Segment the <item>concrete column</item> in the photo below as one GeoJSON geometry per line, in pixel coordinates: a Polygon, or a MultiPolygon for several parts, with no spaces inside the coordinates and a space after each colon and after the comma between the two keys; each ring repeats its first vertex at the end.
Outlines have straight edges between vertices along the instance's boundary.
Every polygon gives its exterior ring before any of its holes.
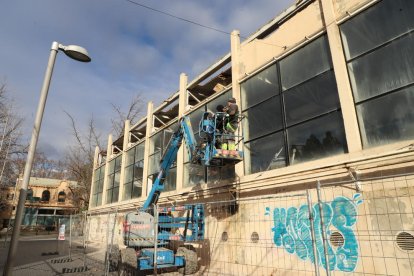
{"type": "Polygon", "coordinates": [[[125,122],[124,134],[123,141],[123,146],[121,162],[120,182],[119,193],[118,197],[119,201],[125,200],[123,198],[124,187],[125,177],[125,166],[127,158],[126,150],[128,147],[129,140],[130,122],[131,121],[127,120],[125,122]]]}
{"type": "MultiPolygon", "coordinates": [[[[241,55],[240,33],[238,30],[234,30],[231,34],[230,41],[231,39],[231,63],[232,69],[231,67],[232,75],[232,95],[235,99],[240,109],[241,109],[241,93],[239,81],[241,73],[241,62],[242,64],[241,55]]],[[[238,178],[244,176],[244,160],[235,165],[235,172],[238,178]]],[[[242,131],[242,124],[240,124],[237,132],[241,137],[242,131]]],[[[243,140],[240,143],[240,148],[243,149],[243,140]]]]}
{"type": "Polygon", "coordinates": [[[108,139],[107,150],[107,154],[105,162],[105,168],[103,189],[102,200],[102,205],[105,205],[107,200],[106,191],[108,188],[109,180],[108,182],[109,164],[109,160],[112,154],[112,145],[113,141],[112,134],[109,134],[108,139]]]}
{"type": "Polygon", "coordinates": [[[95,147],[95,148],[93,164],[92,178],[91,182],[89,200],[89,206],[92,202],[92,199],[95,187],[94,183],[95,177],[95,171],[97,167],[98,164],[99,152],[100,151],[98,146],[95,147]]]}
{"type": "MultiPolygon", "coordinates": [[[[181,73],[180,75],[179,86],[179,107],[178,118],[181,119],[181,118],[184,114],[186,107],[188,103],[187,91],[188,79],[187,75],[185,73],[181,73]]],[[[182,144],[179,149],[177,155],[177,172],[176,187],[177,191],[179,191],[183,188],[184,176],[184,156],[185,152],[184,147],[186,146],[182,144]]]]}
{"type": "Polygon", "coordinates": [[[147,113],[146,130],[145,145],[144,154],[143,175],[143,183],[142,194],[142,198],[146,199],[147,195],[151,188],[148,184],[149,161],[149,152],[151,144],[150,142],[150,138],[153,128],[153,103],[149,101],[147,108],[147,113]]]}
{"type": "Polygon", "coordinates": [[[348,149],[350,153],[362,150],[362,145],[354,103],[353,96],[344,55],[344,51],[342,46],[339,27],[336,21],[336,17],[332,0],[320,0],[321,10],[323,21],[326,28],[329,44],[338,90],[339,98],[343,116],[345,132],[348,145],[348,149]]]}

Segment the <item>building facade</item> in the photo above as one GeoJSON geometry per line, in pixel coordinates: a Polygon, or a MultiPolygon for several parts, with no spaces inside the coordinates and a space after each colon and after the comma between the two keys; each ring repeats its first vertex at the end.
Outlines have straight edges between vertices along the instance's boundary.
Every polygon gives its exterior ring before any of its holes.
{"type": "Polygon", "coordinates": [[[414,270],[414,155],[413,151],[414,131],[414,50],[414,0],[306,0],[298,2],[242,42],[238,31],[233,31],[230,37],[231,51],[191,82],[184,73],[180,75],[178,91],[156,108],[149,102],[147,116],[132,126],[126,121],[124,135],[115,139],[110,134],[105,156],[97,148],[89,209],[91,228],[90,239],[107,243],[110,239],[122,244],[122,215],[135,209],[145,201],[155,175],[158,171],[160,159],[179,118],[184,115],[190,118],[197,135],[199,118],[204,111],[215,111],[217,105],[224,104],[230,96],[236,99],[244,118],[237,131],[244,138],[237,144],[244,153],[244,160],[236,165],[220,168],[207,168],[191,164],[182,146],[166,180],[166,191],[161,194],[159,203],[164,206],[197,202],[206,203],[205,241],[195,246],[200,262],[200,274],[219,275],[301,275],[327,272],[336,274],[357,273],[363,274],[412,275],[414,270]],[[110,221],[116,222],[111,233],[110,221]]]}
{"type": "MultiPolygon", "coordinates": [[[[23,229],[27,228],[41,230],[56,230],[59,220],[66,221],[70,214],[77,212],[78,207],[73,200],[73,196],[72,189],[76,188],[76,182],[72,181],[55,179],[31,177],[29,183],[22,225],[23,229]]],[[[2,198],[7,198],[7,210],[1,213],[3,221],[3,227],[7,227],[10,220],[14,221],[15,212],[19,197],[22,179],[19,177],[15,187],[9,187],[2,189],[2,198]]]]}

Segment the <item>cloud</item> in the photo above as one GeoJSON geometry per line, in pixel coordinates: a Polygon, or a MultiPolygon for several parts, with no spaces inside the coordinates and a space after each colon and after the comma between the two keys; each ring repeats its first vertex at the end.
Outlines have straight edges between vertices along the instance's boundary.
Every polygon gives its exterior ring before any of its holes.
{"type": "MultiPolygon", "coordinates": [[[[45,151],[54,156],[62,155],[67,145],[71,140],[68,120],[63,110],[70,112],[80,126],[84,126],[93,114],[104,137],[110,132],[111,103],[122,106],[139,93],[147,101],[159,103],[178,90],[180,73],[185,72],[191,80],[217,60],[230,51],[230,39],[228,35],[205,28],[143,8],[122,0],[71,0],[70,2],[61,0],[47,0],[39,1],[21,0],[19,1],[3,1],[0,22],[0,35],[2,39],[0,46],[0,79],[7,79],[7,84],[25,121],[25,138],[29,140],[52,41],[58,41],[64,44],[77,44],[87,48],[92,58],[92,63],[84,64],[69,59],[61,53],[58,55],[49,94],[39,143],[45,151]]],[[[150,1],[146,0],[136,0],[140,3],[200,24],[228,32],[238,28],[243,36],[247,36],[292,4],[294,0],[265,0],[232,2],[216,0],[207,1],[171,0],[150,1]]]]}

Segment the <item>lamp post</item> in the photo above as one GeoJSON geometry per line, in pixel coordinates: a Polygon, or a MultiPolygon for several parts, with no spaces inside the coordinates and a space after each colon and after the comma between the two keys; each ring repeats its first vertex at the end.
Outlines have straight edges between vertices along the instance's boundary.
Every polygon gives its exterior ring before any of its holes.
{"type": "Polygon", "coordinates": [[[7,276],[12,274],[13,264],[18,243],[18,239],[20,234],[20,230],[27,193],[28,186],[33,163],[34,156],[38,140],[47,97],[56,57],[59,50],[63,51],[68,56],[73,59],[83,62],[90,62],[91,60],[86,49],[79,46],[73,45],[65,46],[53,41],[51,48],[49,59],[41,92],[33,129],[23,176],[18,203],[16,208],[16,212],[14,224],[7,260],[3,274],[7,276]]]}

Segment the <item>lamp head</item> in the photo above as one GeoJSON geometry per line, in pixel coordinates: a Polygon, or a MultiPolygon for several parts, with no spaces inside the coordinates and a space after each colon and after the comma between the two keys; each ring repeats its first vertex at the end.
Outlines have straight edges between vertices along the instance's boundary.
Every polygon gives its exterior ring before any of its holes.
{"type": "Polygon", "coordinates": [[[86,49],[80,46],[74,45],[69,45],[67,46],[61,46],[60,49],[62,49],[65,54],[71,58],[82,62],[90,62],[91,60],[88,53],[86,49]]]}

